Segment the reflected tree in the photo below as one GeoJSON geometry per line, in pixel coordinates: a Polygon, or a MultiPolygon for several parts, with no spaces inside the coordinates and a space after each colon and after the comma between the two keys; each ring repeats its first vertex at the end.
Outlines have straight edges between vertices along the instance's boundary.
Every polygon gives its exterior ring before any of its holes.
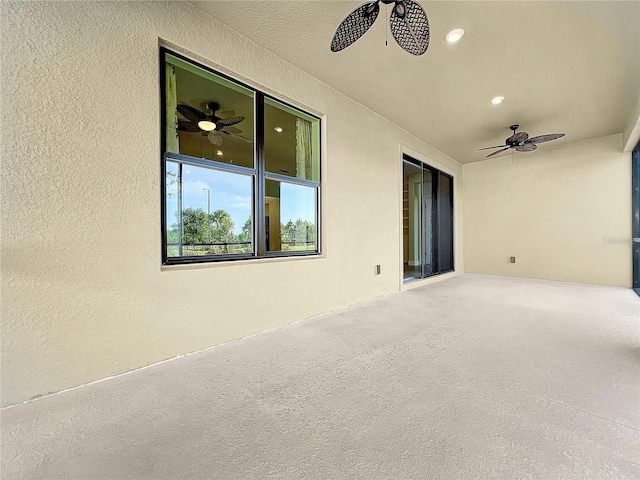
{"type": "Polygon", "coordinates": [[[240,234],[238,235],[237,240],[239,242],[252,242],[252,237],[253,229],[251,216],[249,216],[243,226],[240,234]]]}
{"type": "MultiPolygon", "coordinates": [[[[209,221],[212,228],[211,237],[214,243],[232,243],[235,239],[234,231],[235,225],[229,213],[221,209],[213,212],[209,217],[209,221]]],[[[225,253],[228,253],[228,245],[225,245],[225,253]]]]}
{"type": "Polygon", "coordinates": [[[281,237],[283,242],[292,246],[301,245],[306,245],[315,242],[316,236],[316,227],[314,223],[299,218],[294,222],[291,220],[285,224],[281,224],[281,237]]]}

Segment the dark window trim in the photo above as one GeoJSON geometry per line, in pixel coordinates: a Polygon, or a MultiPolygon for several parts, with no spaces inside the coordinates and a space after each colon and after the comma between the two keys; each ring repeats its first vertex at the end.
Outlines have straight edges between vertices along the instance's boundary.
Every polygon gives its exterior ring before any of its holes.
{"type": "Polygon", "coordinates": [[[203,263],[214,263],[241,260],[259,260],[267,258],[298,257],[322,257],[321,187],[322,177],[322,119],[318,116],[271,95],[262,92],[254,87],[209,67],[199,62],[160,45],[159,50],[160,103],[161,173],[161,186],[160,190],[161,218],[162,265],[173,265],[203,263]],[[166,138],[165,57],[166,53],[237,84],[254,92],[254,130],[255,136],[254,169],[166,151],[166,138]],[[253,253],[191,256],[167,257],[166,206],[166,161],[173,160],[180,164],[190,164],[223,171],[253,176],[254,181],[252,194],[253,234],[253,253]],[[268,98],[318,120],[318,136],[320,149],[318,153],[319,182],[300,179],[266,172],[264,154],[264,98],[268,98]],[[316,249],[311,251],[302,251],[268,252],[259,232],[265,231],[265,183],[266,179],[313,187],[316,194],[316,249]]]}
{"type": "Polygon", "coordinates": [[[267,180],[270,180],[298,185],[312,187],[319,187],[320,183],[315,181],[300,179],[296,179],[293,177],[288,176],[279,174],[265,172],[263,177],[267,180]]]}
{"type": "Polygon", "coordinates": [[[256,200],[266,198],[266,188],[264,176],[265,172],[264,141],[264,96],[256,91],[255,98],[254,130],[256,134],[254,155],[257,172],[255,188],[254,209],[255,217],[253,234],[254,244],[254,255],[259,258],[265,256],[266,250],[265,239],[259,234],[266,231],[265,207],[264,200],[256,200]]]}
{"type": "Polygon", "coordinates": [[[165,152],[165,161],[173,161],[176,163],[187,164],[198,167],[203,167],[215,170],[252,176],[256,175],[256,170],[245,167],[239,165],[227,164],[213,160],[203,158],[191,157],[186,155],[178,154],[171,152],[165,152]]]}
{"type": "Polygon", "coordinates": [[[640,243],[634,239],[640,239],[640,140],[632,151],[632,244],[632,287],[637,294],[640,295],[640,243]]]}

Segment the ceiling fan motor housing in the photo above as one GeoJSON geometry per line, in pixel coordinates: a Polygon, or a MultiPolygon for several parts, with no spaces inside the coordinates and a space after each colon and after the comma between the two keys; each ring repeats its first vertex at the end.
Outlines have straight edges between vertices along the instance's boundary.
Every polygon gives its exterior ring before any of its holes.
{"type": "Polygon", "coordinates": [[[562,133],[549,134],[536,136],[530,138],[527,132],[516,132],[520,125],[514,124],[509,127],[513,132],[513,134],[505,140],[505,145],[501,145],[492,147],[485,147],[478,150],[485,150],[498,148],[499,149],[486,156],[488,158],[510,149],[514,149],[520,152],[530,152],[537,149],[537,144],[551,141],[562,137],[566,134],[562,133]]]}
{"type": "Polygon", "coordinates": [[[505,145],[509,146],[510,147],[520,146],[522,144],[518,142],[516,135],[516,132],[519,127],[519,124],[514,124],[509,127],[513,132],[513,134],[505,140],[505,145]]]}

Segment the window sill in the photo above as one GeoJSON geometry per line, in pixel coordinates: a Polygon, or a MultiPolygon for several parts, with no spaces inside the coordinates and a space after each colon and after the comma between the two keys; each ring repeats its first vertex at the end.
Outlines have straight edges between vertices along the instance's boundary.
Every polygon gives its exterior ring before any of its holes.
{"type": "Polygon", "coordinates": [[[165,265],[161,265],[161,271],[188,270],[206,268],[210,268],[234,266],[235,268],[239,268],[242,266],[247,266],[266,263],[284,262],[293,261],[308,261],[326,259],[326,254],[317,254],[315,255],[287,256],[278,257],[256,258],[246,259],[214,261],[210,262],[188,263],[165,265]]]}

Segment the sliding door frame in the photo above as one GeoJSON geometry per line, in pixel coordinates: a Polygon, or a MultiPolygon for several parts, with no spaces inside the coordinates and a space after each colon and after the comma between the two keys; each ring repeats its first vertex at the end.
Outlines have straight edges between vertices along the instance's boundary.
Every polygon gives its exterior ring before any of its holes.
{"type": "Polygon", "coordinates": [[[640,141],[632,151],[632,245],[632,287],[637,294],[640,295],[640,141]]]}
{"type": "MultiPolygon", "coordinates": [[[[420,238],[421,248],[421,277],[405,282],[404,273],[404,247],[403,228],[401,224],[400,259],[400,275],[401,285],[406,285],[426,279],[455,271],[455,175],[443,170],[441,166],[434,166],[428,162],[418,159],[413,155],[402,152],[402,161],[400,167],[401,174],[400,183],[400,209],[402,213],[403,193],[403,168],[404,162],[420,167],[422,183],[420,205],[422,225],[420,238]],[[440,245],[443,240],[441,236],[441,218],[440,174],[450,178],[451,222],[451,269],[441,270],[440,245]],[[432,234],[431,245],[431,259],[432,271],[427,274],[426,269],[427,242],[425,237],[428,213],[424,207],[424,170],[431,172],[431,218],[430,227],[432,234]]],[[[401,223],[403,217],[400,215],[401,223]]]]}

